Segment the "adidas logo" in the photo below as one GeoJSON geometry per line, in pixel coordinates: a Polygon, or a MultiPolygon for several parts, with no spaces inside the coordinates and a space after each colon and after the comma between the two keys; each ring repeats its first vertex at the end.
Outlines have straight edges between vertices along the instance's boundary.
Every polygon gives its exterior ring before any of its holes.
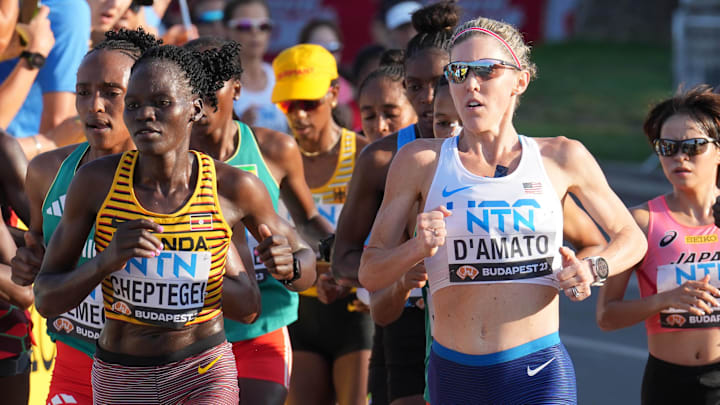
{"type": "Polygon", "coordinates": [[[57,199],[58,200],[53,201],[50,207],[47,208],[46,213],[48,215],[56,216],[61,217],[64,210],[66,196],[65,194],[61,196],[57,199]]]}
{"type": "Polygon", "coordinates": [[[78,404],[77,400],[71,395],[60,393],[62,394],[57,394],[50,399],[50,401],[48,401],[48,405],[52,405],[73,404],[78,404]]]}

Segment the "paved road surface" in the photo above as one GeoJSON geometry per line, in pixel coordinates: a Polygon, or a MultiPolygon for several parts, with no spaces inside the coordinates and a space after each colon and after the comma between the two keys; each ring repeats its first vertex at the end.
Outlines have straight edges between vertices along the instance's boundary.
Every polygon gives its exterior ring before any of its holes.
{"type": "MultiPolygon", "coordinates": [[[[640,325],[614,332],[602,332],[595,323],[595,295],[580,303],[573,303],[561,296],[561,320],[560,329],[561,337],[571,356],[575,365],[578,383],[579,404],[591,404],[635,405],[640,403],[640,387],[644,368],[647,358],[647,347],[644,326],[640,325]]],[[[651,171],[644,170],[638,165],[616,164],[607,163],[602,165],[611,186],[627,206],[635,206],[671,189],[659,168],[651,171]]],[[[639,291],[636,279],[633,275],[625,297],[639,297],[639,291]]]]}

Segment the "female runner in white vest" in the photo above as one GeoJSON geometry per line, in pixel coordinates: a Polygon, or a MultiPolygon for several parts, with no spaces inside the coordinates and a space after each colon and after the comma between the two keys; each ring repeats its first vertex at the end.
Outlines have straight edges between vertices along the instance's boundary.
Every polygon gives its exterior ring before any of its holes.
{"type": "Polygon", "coordinates": [[[433,332],[434,340],[428,371],[431,404],[480,403],[576,403],[576,390],[573,366],[557,334],[559,325],[558,288],[573,301],[583,300],[591,294],[590,284],[608,275],[590,269],[609,264],[612,274],[628,269],[644,257],[646,239],[619,198],[613,193],[595,159],[579,142],[562,137],[534,139],[518,135],[511,120],[516,106],[536,70],[529,58],[529,49],[516,29],[510,25],[481,17],[456,28],[450,48],[450,62],[446,68],[452,98],[464,125],[460,136],[446,139],[422,139],[408,145],[399,152],[391,165],[384,198],[359,270],[360,282],[371,292],[386,287],[424,258],[432,296],[433,332]],[[610,243],[595,257],[583,261],[562,245],[563,231],[562,202],[571,193],[577,196],[592,217],[610,237],[610,243]],[[413,239],[403,240],[407,214],[418,203],[417,232],[413,239]]]}

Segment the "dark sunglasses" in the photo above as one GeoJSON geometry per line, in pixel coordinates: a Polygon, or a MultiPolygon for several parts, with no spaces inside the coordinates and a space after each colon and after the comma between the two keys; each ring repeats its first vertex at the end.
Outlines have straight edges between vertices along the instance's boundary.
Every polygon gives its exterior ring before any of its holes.
{"type": "Polygon", "coordinates": [[[511,63],[495,59],[482,59],[477,61],[467,62],[452,62],[445,66],[444,71],[445,76],[449,82],[457,84],[463,83],[471,70],[477,78],[484,80],[492,79],[500,75],[501,69],[508,68],[512,68],[517,70],[521,70],[519,67],[511,63]]]}
{"type": "Polygon", "coordinates": [[[298,109],[307,112],[313,111],[317,109],[322,103],[325,97],[318,100],[290,100],[284,101],[277,103],[278,107],[283,113],[287,114],[298,109]]]}
{"type": "Polygon", "coordinates": [[[700,138],[694,138],[681,140],[664,139],[660,138],[655,140],[653,144],[656,152],[659,156],[669,157],[673,156],[679,151],[690,156],[695,156],[705,152],[710,144],[715,144],[718,142],[714,139],[700,138]]]}
{"type": "Polygon", "coordinates": [[[273,24],[272,20],[268,19],[239,18],[231,20],[227,23],[228,28],[242,32],[249,32],[255,30],[255,31],[270,32],[273,28],[273,24]]]}

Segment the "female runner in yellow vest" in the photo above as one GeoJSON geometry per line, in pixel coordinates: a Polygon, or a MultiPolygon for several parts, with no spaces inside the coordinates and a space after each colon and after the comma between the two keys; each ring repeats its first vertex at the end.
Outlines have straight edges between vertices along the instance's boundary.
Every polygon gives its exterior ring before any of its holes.
{"type": "MultiPolygon", "coordinates": [[[[302,154],[306,181],[312,192],[319,211],[335,226],[346,197],[347,187],[355,165],[356,157],[366,144],[367,140],[336,124],[331,114],[336,104],[339,89],[336,80],[338,76],[335,59],[329,52],[319,45],[301,44],[283,51],[272,63],[276,78],[272,99],[285,112],[290,127],[302,154]]],[[[293,353],[293,375],[290,386],[289,401],[290,405],[311,403],[316,404],[365,404],[369,357],[372,343],[372,322],[368,313],[353,310],[354,295],[349,288],[338,286],[330,274],[327,262],[319,270],[317,288],[300,294],[298,321],[289,327],[293,353]]]]}
{"type": "Polygon", "coordinates": [[[247,273],[238,271],[241,262],[231,241],[232,229],[241,221],[261,242],[258,249],[265,264],[287,283],[298,281],[303,271],[312,271],[315,256],[286,224],[277,217],[261,182],[256,177],[236,170],[188,148],[192,125],[201,117],[204,98],[215,104],[218,84],[208,79],[207,70],[238,49],[230,46],[219,51],[199,53],[172,46],[164,46],[148,50],[133,67],[125,99],[124,120],[139,150],[96,160],[79,169],[68,191],[64,215],[50,242],[35,286],[37,309],[44,316],[55,316],[72,308],[98,284],[102,282],[107,322],[99,339],[93,370],[93,393],[96,403],[191,403],[237,404],[238,392],[233,355],[224,337],[221,311],[239,318],[258,311],[259,301],[256,287],[234,290],[242,299],[223,300],[223,278],[229,285],[247,283],[247,273]],[[93,223],[96,227],[97,257],[76,268],[75,264],[93,223]]]}

